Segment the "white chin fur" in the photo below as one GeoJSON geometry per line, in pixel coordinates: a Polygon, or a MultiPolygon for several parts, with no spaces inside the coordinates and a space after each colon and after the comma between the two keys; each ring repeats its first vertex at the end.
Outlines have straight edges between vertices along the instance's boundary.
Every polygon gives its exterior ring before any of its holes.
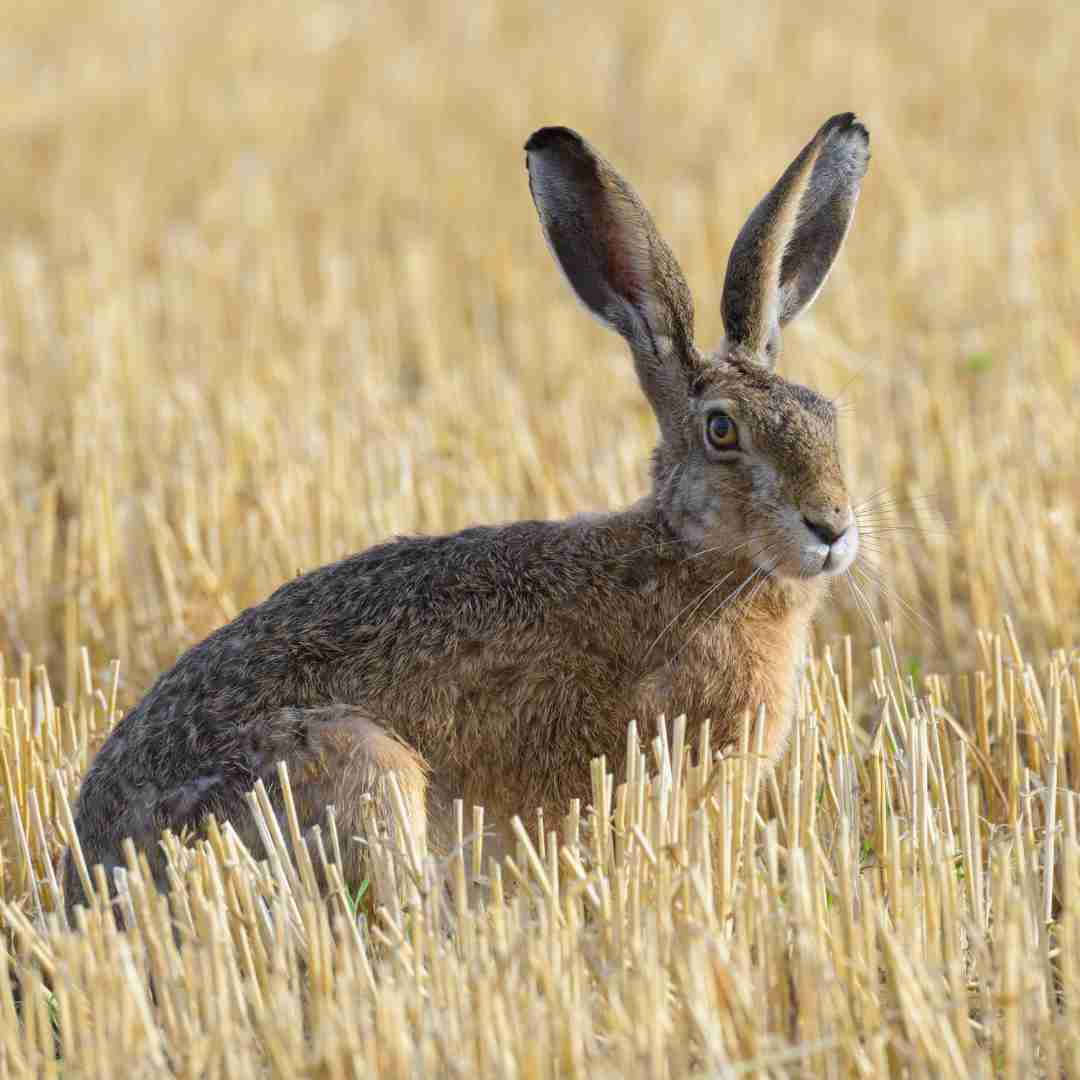
{"type": "Polygon", "coordinates": [[[822,572],[828,575],[838,575],[847,570],[852,564],[857,554],[859,543],[858,527],[853,523],[843,535],[829,547],[827,563],[822,567],[822,572]]]}
{"type": "Polygon", "coordinates": [[[858,551],[859,539],[857,526],[853,524],[842,537],[832,544],[803,542],[801,537],[793,543],[791,557],[782,559],[778,564],[775,558],[763,557],[753,559],[755,566],[768,572],[786,576],[806,579],[818,576],[834,576],[844,573],[852,564],[858,551]]]}

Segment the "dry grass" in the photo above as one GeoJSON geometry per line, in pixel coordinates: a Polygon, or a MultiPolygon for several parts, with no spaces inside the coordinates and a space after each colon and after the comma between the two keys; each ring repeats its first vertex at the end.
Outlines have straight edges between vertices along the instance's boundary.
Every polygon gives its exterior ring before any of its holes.
{"type": "Polygon", "coordinates": [[[930,3],[879,6],[721,5],[689,11],[513,4],[80,4],[5,2],[0,60],[0,401],[0,806],[0,917],[20,992],[0,977],[0,1073],[410,1075],[851,1074],[1080,1076],[1080,695],[1080,465],[1077,458],[1080,117],[1080,9],[930,3]],[[848,402],[844,436],[851,485],[883,515],[870,545],[889,591],[860,582],[895,637],[887,640],[842,589],[819,624],[817,659],[803,687],[798,742],[773,777],[758,771],[750,747],[721,763],[685,756],[701,717],[612,782],[597,772],[594,806],[534,837],[498,874],[478,864],[476,844],[441,868],[415,852],[383,851],[359,922],[342,896],[314,899],[303,854],[282,838],[269,865],[255,865],[226,829],[177,856],[170,909],[131,871],[122,936],[95,910],[73,934],[58,926],[50,867],[67,837],[65,802],[103,732],[180,650],[291,575],[392,534],[627,503],[642,490],[654,426],[621,346],[575,308],[544,248],[527,193],[520,144],[542,122],[577,126],[634,180],[681,260],[696,294],[701,341],[720,337],[719,295],[727,249],[746,211],[825,116],[850,106],[871,126],[874,158],[851,239],[819,303],[786,337],[786,372],[848,402]]]}

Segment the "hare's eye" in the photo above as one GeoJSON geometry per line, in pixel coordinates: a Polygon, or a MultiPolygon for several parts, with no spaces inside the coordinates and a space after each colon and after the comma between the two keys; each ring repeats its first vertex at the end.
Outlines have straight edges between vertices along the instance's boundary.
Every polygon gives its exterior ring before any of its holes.
{"type": "Polygon", "coordinates": [[[706,436],[711,447],[718,450],[735,450],[738,445],[738,433],[737,428],[733,420],[723,412],[715,411],[707,416],[706,427],[706,436]]]}

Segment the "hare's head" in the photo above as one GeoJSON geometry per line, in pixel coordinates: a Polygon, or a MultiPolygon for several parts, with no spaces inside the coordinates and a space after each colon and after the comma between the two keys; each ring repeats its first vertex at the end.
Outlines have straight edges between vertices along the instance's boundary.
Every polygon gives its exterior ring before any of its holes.
{"type": "Polygon", "coordinates": [[[748,218],[730,254],[722,300],[726,339],[714,354],[702,354],[694,344],[693,303],[679,266],[632,187],[577,134],[565,128],[541,128],[525,144],[530,187],[548,243],[573,290],[588,310],[629,342],[639,379],[657,417],[661,436],[653,461],[657,506],[669,527],[687,543],[743,559],[766,573],[805,578],[845,571],[856,555],[858,534],[839,462],[835,409],[827,399],[774,373],[782,327],[811,303],[824,281],[846,235],[869,158],[868,133],[852,114],[829,119],[748,218]]]}

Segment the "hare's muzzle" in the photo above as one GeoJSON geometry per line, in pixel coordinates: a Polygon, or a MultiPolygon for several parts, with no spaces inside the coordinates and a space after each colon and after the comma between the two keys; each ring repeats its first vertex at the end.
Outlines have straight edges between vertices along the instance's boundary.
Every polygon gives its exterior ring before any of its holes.
{"type": "Polygon", "coordinates": [[[832,575],[841,574],[850,567],[857,553],[859,539],[858,528],[850,506],[844,508],[836,507],[802,513],[802,522],[809,536],[804,552],[810,565],[818,564],[817,573],[832,575]]]}

